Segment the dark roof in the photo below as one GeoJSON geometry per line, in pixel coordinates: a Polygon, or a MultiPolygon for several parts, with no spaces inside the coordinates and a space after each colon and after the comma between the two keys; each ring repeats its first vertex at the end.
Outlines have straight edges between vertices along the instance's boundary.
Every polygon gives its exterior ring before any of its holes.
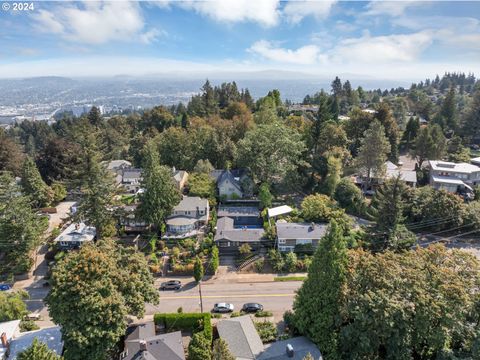
{"type": "Polygon", "coordinates": [[[287,340],[279,341],[266,345],[264,351],[256,358],[259,360],[302,360],[309,352],[313,357],[313,359],[317,360],[321,360],[323,359],[320,351],[316,345],[305,337],[295,337],[287,340]],[[292,346],[294,351],[294,356],[289,358],[286,352],[286,348],[289,343],[292,346]]]}
{"type": "Polygon", "coordinates": [[[222,169],[215,169],[210,172],[210,176],[217,182],[219,178],[224,172],[229,171],[234,178],[241,178],[245,176],[247,176],[248,172],[247,169],[232,169],[228,170],[222,169]]]}
{"type": "Polygon", "coordinates": [[[185,360],[185,356],[184,351],[181,333],[180,331],[165,334],[155,335],[155,326],[153,322],[148,322],[150,323],[141,324],[132,329],[127,330],[127,336],[125,342],[125,347],[122,360],[185,360]],[[145,349],[143,351],[140,344],[145,341],[145,349]]]}
{"type": "Polygon", "coordinates": [[[223,183],[228,180],[234,186],[240,191],[242,191],[241,188],[241,186],[239,180],[234,176],[230,170],[226,170],[222,172],[218,178],[217,181],[218,186],[219,186],[223,183]]]}
{"type": "Polygon", "coordinates": [[[258,217],[260,216],[260,212],[258,208],[259,207],[239,206],[238,207],[232,206],[219,206],[218,212],[217,216],[220,218],[221,217],[254,217],[258,217]]]}
{"type": "Polygon", "coordinates": [[[261,340],[249,315],[233,318],[220,321],[217,325],[219,336],[227,342],[230,352],[238,359],[256,359],[259,354],[263,351],[264,347],[261,340]]]}

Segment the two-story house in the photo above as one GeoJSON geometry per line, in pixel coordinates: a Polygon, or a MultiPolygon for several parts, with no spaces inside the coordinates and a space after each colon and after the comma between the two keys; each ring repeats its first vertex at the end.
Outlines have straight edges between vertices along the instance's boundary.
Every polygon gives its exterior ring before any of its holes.
{"type": "Polygon", "coordinates": [[[480,184],[480,167],[469,163],[457,163],[433,160],[429,161],[430,175],[430,185],[438,190],[443,189],[455,193],[468,192],[473,190],[472,186],[480,184]]]}
{"type": "Polygon", "coordinates": [[[288,223],[279,221],[276,223],[277,237],[277,247],[280,252],[287,252],[294,251],[300,246],[311,245],[312,249],[316,248],[320,240],[326,235],[328,224],[302,223],[288,223]]]}
{"type": "Polygon", "coordinates": [[[233,169],[231,170],[214,170],[209,174],[213,178],[217,185],[218,194],[220,198],[231,199],[249,197],[253,195],[253,184],[252,180],[245,169],[233,169]]]}
{"type": "Polygon", "coordinates": [[[165,237],[176,238],[181,238],[196,235],[201,227],[207,224],[209,217],[209,200],[198,197],[194,197],[184,196],[178,205],[174,207],[171,215],[166,219],[167,231],[165,237]]]}

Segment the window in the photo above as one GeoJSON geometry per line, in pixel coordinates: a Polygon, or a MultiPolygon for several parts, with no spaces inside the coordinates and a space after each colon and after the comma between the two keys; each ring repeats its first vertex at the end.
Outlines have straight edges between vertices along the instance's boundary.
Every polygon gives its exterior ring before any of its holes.
{"type": "Polygon", "coordinates": [[[297,245],[299,245],[312,244],[312,240],[310,239],[297,239],[296,242],[297,245]]]}
{"type": "Polygon", "coordinates": [[[286,240],[284,239],[279,239],[278,242],[280,244],[285,244],[286,242],[286,240]]]}

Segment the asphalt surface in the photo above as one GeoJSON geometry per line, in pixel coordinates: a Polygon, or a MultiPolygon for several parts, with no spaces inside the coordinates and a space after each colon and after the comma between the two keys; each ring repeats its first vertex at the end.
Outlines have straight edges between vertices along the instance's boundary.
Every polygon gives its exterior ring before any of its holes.
{"type": "MultiPolygon", "coordinates": [[[[212,310],[214,304],[220,302],[232,303],[235,307],[235,311],[239,311],[245,303],[252,302],[256,302],[262,304],[265,310],[272,311],[276,321],[281,320],[283,313],[290,308],[291,310],[296,290],[302,285],[300,281],[277,282],[267,281],[246,281],[230,277],[226,279],[215,279],[202,282],[201,288],[203,303],[203,311],[207,312],[212,310]]],[[[175,278],[182,281],[183,287],[179,290],[170,290],[160,291],[160,301],[159,305],[146,304],[146,315],[151,315],[157,312],[176,312],[179,307],[182,307],[183,312],[197,312],[201,311],[200,302],[199,286],[190,278],[185,279],[179,278],[175,278]]],[[[156,281],[155,285],[158,289],[161,282],[166,280],[161,278],[156,281]]],[[[254,274],[250,279],[255,280],[257,279],[254,274]]]]}

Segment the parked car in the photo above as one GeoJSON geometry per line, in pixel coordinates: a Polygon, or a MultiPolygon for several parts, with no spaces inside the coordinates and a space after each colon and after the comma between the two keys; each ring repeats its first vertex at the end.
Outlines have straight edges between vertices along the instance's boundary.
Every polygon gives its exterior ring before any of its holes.
{"type": "Polygon", "coordinates": [[[181,281],[175,280],[171,280],[160,284],[160,290],[179,290],[181,287],[181,281]]]}
{"type": "Polygon", "coordinates": [[[11,289],[11,286],[7,284],[0,284],[0,291],[7,291],[11,289]]]}
{"type": "Polygon", "coordinates": [[[262,305],[258,303],[247,303],[243,305],[242,310],[242,311],[251,313],[255,313],[259,311],[263,311],[263,305],[262,305]]]}
{"type": "Polygon", "coordinates": [[[32,313],[25,315],[24,319],[26,320],[37,321],[41,320],[41,315],[38,313],[32,313]]]}
{"type": "Polygon", "coordinates": [[[220,313],[224,313],[233,312],[234,308],[234,305],[229,303],[216,303],[213,308],[213,312],[220,313]]]}

